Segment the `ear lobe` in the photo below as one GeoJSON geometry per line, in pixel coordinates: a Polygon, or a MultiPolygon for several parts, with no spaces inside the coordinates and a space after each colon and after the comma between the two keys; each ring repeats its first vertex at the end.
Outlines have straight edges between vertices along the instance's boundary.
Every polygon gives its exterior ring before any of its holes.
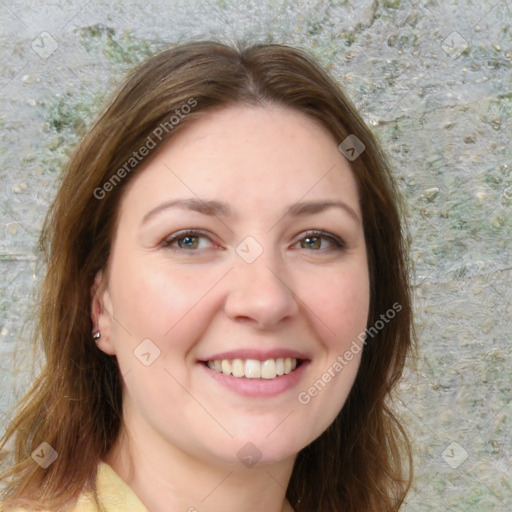
{"type": "Polygon", "coordinates": [[[112,342],[112,317],[113,313],[109,290],[108,289],[106,273],[101,269],[96,275],[90,291],[91,295],[91,307],[90,314],[94,332],[100,331],[101,336],[96,342],[99,349],[110,355],[115,355],[115,348],[112,342]]]}

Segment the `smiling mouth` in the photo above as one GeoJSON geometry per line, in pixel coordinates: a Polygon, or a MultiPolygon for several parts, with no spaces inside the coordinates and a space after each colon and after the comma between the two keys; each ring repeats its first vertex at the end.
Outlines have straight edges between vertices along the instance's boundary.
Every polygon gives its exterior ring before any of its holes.
{"type": "Polygon", "coordinates": [[[287,357],[286,358],[268,359],[261,361],[254,359],[231,359],[213,360],[202,362],[211,369],[211,370],[238,378],[255,379],[274,379],[281,376],[290,374],[302,364],[303,360],[287,357]]]}

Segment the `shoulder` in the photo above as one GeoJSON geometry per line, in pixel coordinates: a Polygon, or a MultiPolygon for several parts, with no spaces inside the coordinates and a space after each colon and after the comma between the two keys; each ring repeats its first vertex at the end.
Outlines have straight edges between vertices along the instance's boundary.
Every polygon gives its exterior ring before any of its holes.
{"type": "MultiPolygon", "coordinates": [[[[116,512],[120,510],[130,510],[130,512],[148,512],[133,491],[120,477],[111,466],[104,462],[100,461],[97,474],[96,485],[98,500],[104,508],[104,512],[116,512]]],[[[74,512],[98,512],[98,509],[91,493],[87,493],[80,496],[74,512]]]]}
{"type": "MultiPolygon", "coordinates": [[[[96,488],[98,500],[102,507],[104,512],[115,512],[127,510],[131,512],[149,512],[147,510],[133,491],[120,477],[111,466],[101,460],[98,466],[96,481],[96,488]]],[[[72,512],[100,512],[91,490],[81,494],[72,512]]],[[[4,509],[0,502],[0,512],[34,512],[33,509],[18,508],[14,509],[4,509]]],[[[41,510],[40,512],[53,512],[48,510],[41,510]]]]}

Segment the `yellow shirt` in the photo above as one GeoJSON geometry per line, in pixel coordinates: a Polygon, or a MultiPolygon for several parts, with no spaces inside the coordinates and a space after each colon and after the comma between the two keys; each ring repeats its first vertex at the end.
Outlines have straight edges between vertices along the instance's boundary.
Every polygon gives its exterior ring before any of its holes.
{"type": "MultiPolygon", "coordinates": [[[[106,462],[100,461],[98,468],[98,473],[96,483],[98,497],[100,502],[104,507],[107,512],[149,512],[140,501],[133,491],[106,462]]],[[[74,512],[98,512],[93,501],[89,496],[84,494],[79,499],[74,512]]]]}
{"type": "MultiPolygon", "coordinates": [[[[104,506],[106,512],[149,512],[140,501],[133,491],[106,462],[101,461],[98,465],[98,472],[96,482],[97,493],[99,502],[104,506]]],[[[73,512],[98,512],[92,497],[89,493],[84,493],[79,498],[76,506],[73,512]]],[[[24,509],[16,509],[16,512],[29,512],[24,509]]]]}

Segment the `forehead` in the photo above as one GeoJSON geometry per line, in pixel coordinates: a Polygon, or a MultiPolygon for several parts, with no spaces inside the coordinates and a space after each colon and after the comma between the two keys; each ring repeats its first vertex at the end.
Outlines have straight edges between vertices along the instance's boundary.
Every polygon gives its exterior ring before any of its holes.
{"type": "Polygon", "coordinates": [[[206,113],[185,127],[162,146],[154,157],[131,182],[124,195],[122,205],[144,202],[151,203],[177,198],[194,196],[199,199],[220,199],[241,208],[252,209],[252,215],[262,208],[272,208],[276,202],[290,204],[303,199],[310,200],[344,198],[359,213],[357,186],[349,163],[338,150],[338,142],[330,132],[317,121],[298,111],[276,105],[256,106],[244,106],[236,105],[206,113]]]}

